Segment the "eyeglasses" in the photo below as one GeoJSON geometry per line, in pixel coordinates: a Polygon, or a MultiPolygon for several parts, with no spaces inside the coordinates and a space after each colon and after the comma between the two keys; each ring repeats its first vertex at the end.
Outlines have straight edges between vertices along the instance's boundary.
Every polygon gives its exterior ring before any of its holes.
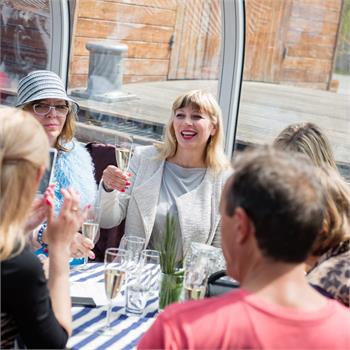
{"type": "Polygon", "coordinates": [[[56,112],[57,117],[66,117],[69,111],[69,107],[66,105],[49,105],[41,103],[36,103],[32,105],[33,110],[36,114],[42,116],[46,116],[49,112],[50,114],[51,109],[55,110],[56,112]]]}

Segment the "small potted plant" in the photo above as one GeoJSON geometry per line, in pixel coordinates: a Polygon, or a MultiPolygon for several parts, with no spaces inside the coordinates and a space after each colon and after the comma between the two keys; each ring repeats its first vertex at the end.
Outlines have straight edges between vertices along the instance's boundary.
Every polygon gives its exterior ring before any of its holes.
{"type": "Polygon", "coordinates": [[[174,218],[168,213],[166,217],[165,237],[160,243],[158,249],[160,252],[160,262],[162,274],[159,302],[160,309],[164,309],[169,304],[179,301],[182,292],[184,272],[182,268],[182,262],[176,262],[178,242],[176,235],[176,226],[174,218]]]}

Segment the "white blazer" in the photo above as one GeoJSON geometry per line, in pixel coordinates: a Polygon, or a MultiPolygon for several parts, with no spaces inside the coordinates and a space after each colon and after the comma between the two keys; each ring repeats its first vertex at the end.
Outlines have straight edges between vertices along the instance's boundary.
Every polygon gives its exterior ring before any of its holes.
{"type": "MultiPolygon", "coordinates": [[[[159,154],[154,146],[136,147],[130,166],[130,170],[134,174],[131,178],[131,185],[126,192],[131,195],[129,199],[119,195],[119,191],[106,192],[100,184],[101,216],[100,224],[102,228],[110,228],[119,224],[126,216],[125,235],[134,235],[144,237],[147,248],[154,225],[164,166],[165,161],[158,158],[159,154]]],[[[177,198],[176,203],[182,237],[183,248],[186,252],[192,241],[208,244],[220,247],[220,226],[219,203],[223,185],[232,171],[226,171],[216,174],[208,169],[201,184],[193,190],[177,198]]]]}

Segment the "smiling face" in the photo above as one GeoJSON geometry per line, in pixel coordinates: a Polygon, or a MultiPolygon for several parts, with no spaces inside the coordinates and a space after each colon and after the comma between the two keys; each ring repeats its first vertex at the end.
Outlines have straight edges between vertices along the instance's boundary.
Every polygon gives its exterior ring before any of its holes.
{"type": "Polygon", "coordinates": [[[187,150],[185,149],[197,150],[202,153],[204,152],[210,136],[214,135],[216,131],[216,127],[211,120],[209,115],[200,112],[191,105],[177,109],[174,114],[173,121],[173,126],[178,146],[178,150],[187,150]]]}
{"type": "Polygon", "coordinates": [[[50,145],[54,146],[63,128],[66,121],[65,106],[67,106],[67,101],[60,99],[45,99],[43,100],[37,101],[27,107],[26,109],[33,114],[43,127],[49,139],[50,145]],[[47,106],[55,106],[55,108],[50,108],[47,114],[37,113],[43,109],[47,108],[47,106]],[[35,108],[37,111],[36,113],[35,108]]]}

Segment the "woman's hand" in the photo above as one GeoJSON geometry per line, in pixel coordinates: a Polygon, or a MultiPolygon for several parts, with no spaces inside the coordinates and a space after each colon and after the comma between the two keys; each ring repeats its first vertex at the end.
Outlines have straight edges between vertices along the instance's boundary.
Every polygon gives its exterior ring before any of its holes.
{"type": "Polygon", "coordinates": [[[64,198],[64,202],[61,208],[59,215],[55,218],[53,204],[49,199],[49,209],[47,215],[48,219],[47,230],[47,238],[50,249],[50,256],[53,249],[58,246],[62,249],[66,248],[68,253],[75,234],[81,226],[83,221],[83,215],[80,209],[80,197],[78,193],[72,189],[62,189],[61,192],[64,198]]]}
{"type": "Polygon", "coordinates": [[[119,190],[117,191],[125,192],[125,188],[131,184],[129,180],[130,175],[123,172],[117,167],[115,166],[109,165],[103,172],[102,178],[104,187],[107,191],[110,190],[119,190]]]}
{"type": "Polygon", "coordinates": [[[49,203],[53,203],[54,195],[54,190],[55,184],[51,184],[46,190],[44,194],[43,198],[37,198],[33,201],[28,219],[27,219],[24,230],[28,232],[32,231],[45,221],[47,217],[47,212],[49,203]]]}
{"type": "Polygon", "coordinates": [[[89,257],[91,259],[95,259],[95,255],[94,252],[90,249],[94,249],[94,245],[92,241],[84,236],[78,232],[76,232],[74,236],[73,240],[70,246],[70,252],[72,257],[75,258],[89,257]]]}

